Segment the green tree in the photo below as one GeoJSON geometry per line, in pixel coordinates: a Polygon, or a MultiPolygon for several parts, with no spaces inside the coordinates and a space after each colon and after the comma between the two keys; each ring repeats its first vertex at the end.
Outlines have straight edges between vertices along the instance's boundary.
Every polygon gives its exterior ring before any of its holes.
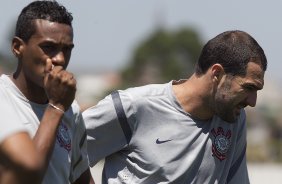
{"type": "Polygon", "coordinates": [[[173,79],[187,78],[194,70],[194,65],[197,60],[203,45],[196,31],[190,28],[183,28],[176,31],[168,31],[161,29],[157,30],[146,39],[138,45],[133,54],[133,56],[127,68],[122,71],[122,78],[124,83],[124,87],[135,85],[141,85],[151,83],[161,83],[169,81],[173,79]]]}

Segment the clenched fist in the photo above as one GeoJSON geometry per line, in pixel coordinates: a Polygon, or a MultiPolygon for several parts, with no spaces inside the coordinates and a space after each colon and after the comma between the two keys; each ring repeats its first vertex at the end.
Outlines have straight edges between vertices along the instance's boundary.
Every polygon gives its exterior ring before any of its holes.
{"type": "Polygon", "coordinates": [[[44,88],[50,103],[51,103],[58,107],[64,111],[65,111],[69,108],[73,101],[75,97],[76,87],[76,81],[72,73],[68,72],[69,71],[64,70],[62,66],[56,66],[52,65],[52,63],[51,59],[47,59],[46,64],[45,70],[46,74],[44,78],[44,88]]]}

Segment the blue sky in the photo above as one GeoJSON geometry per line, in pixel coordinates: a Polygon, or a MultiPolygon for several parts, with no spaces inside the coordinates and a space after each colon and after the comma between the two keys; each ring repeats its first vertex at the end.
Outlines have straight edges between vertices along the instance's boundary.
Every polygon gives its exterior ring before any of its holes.
{"type": "MultiPolygon", "coordinates": [[[[236,29],[242,30],[251,34],[260,44],[263,48],[267,56],[269,62],[269,66],[266,75],[277,79],[282,80],[282,64],[280,55],[282,38],[281,36],[282,30],[281,12],[282,1],[265,1],[259,2],[255,0],[238,0],[234,1],[220,0],[207,1],[199,0],[195,1],[189,0],[113,0],[59,0],[59,2],[67,7],[73,14],[74,20],[73,24],[75,36],[74,40],[75,44],[69,69],[75,73],[84,72],[93,72],[93,73],[119,69],[126,65],[137,43],[144,38],[154,30],[158,22],[162,23],[166,29],[174,30],[186,26],[194,27],[198,31],[204,42],[222,32],[227,30],[236,29]]],[[[1,4],[0,19],[0,47],[1,51],[8,52],[10,45],[6,38],[11,28],[11,24],[16,18],[23,7],[31,1],[29,0],[9,0],[1,4]]]]}

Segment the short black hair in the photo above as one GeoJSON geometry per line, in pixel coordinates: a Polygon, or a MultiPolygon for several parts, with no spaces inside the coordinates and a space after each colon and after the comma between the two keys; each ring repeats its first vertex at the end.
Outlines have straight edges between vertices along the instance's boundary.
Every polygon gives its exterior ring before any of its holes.
{"type": "Polygon", "coordinates": [[[72,26],[72,22],[73,18],[71,13],[67,11],[65,7],[61,5],[57,2],[52,0],[38,0],[40,1],[35,1],[29,4],[24,8],[23,9],[18,17],[17,23],[16,25],[15,36],[19,37],[20,38],[27,43],[30,38],[35,32],[34,20],[37,19],[41,19],[48,20],[52,22],[54,22],[66,24],[72,26]]]}
{"type": "Polygon", "coordinates": [[[267,60],[263,50],[254,38],[247,33],[239,30],[235,30],[233,31],[227,31],[220,34],[215,37],[206,43],[203,48],[198,61],[195,68],[195,73],[198,75],[204,74],[212,65],[217,63],[223,66],[226,73],[234,76],[239,75],[244,76],[246,73],[247,64],[252,61],[253,62],[259,62],[263,70],[266,71],[267,67],[267,60]]]}

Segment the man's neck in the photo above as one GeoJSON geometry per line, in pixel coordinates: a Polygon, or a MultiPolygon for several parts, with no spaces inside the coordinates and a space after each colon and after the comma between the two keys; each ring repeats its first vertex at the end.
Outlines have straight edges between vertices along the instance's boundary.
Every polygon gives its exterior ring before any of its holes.
{"type": "Polygon", "coordinates": [[[17,76],[15,77],[14,75],[9,77],[11,78],[11,79],[24,96],[30,101],[36,103],[40,104],[44,104],[48,102],[48,99],[46,94],[44,88],[43,88],[39,86],[22,76],[17,76]]]}
{"type": "Polygon", "coordinates": [[[184,110],[188,113],[193,117],[198,119],[205,120],[211,119],[213,116],[213,112],[210,110],[209,105],[209,100],[210,96],[208,91],[207,90],[207,85],[209,85],[206,81],[206,79],[197,77],[193,74],[186,82],[178,84],[173,85],[173,90],[177,100],[184,110]]]}

